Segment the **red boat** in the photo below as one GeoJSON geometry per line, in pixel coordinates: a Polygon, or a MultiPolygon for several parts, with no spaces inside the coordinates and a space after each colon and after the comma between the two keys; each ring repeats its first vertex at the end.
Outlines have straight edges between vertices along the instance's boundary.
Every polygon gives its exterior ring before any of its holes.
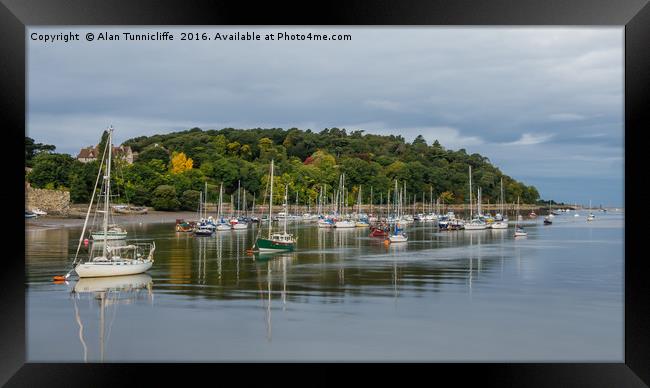
{"type": "Polygon", "coordinates": [[[371,233],[370,232],[370,237],[387,237],[389,234],[388,230],[386,230],[379,228],[373,227],[371,233]]]}

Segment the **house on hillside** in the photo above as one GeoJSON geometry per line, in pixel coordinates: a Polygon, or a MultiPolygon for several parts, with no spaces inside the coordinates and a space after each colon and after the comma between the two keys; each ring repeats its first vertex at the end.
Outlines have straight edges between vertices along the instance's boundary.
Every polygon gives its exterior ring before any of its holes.
{"type": "MultiPolygon", "coordinates": [[[[134,160],[138,153],[133,152],[130,146],[125,146],[121,145],[113,148],[113,155],[115,158],[119,158],[126,161],[127,163],[132,164],[134,160]]],[[[76,159],[83,163],[86,163],[91,161],[96,160],[100,157],[99,152],[98,146],[89,146],[91,147],[82,148],[78,154],[76,159]]]]}

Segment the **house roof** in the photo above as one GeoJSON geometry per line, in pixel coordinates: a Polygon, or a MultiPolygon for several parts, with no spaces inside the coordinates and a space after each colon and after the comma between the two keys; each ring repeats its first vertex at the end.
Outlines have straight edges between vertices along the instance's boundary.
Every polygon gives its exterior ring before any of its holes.
{"type": "MultiPolygon", "coordinates": [[[[86,159],[97,159],[99,154],[98,146],[89,146],[91,147],[82,148],[77,156],[77,159],[85,158],[86,159]]],[[[114,145],[113,150],[113,155],[120,155],[132,153],[130,146],[121,146],[115,147],[114,145]]]]}

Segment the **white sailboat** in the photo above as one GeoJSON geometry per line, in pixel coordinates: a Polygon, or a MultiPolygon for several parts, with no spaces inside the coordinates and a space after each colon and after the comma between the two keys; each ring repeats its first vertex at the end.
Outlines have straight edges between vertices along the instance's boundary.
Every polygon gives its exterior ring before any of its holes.
{"type": "Polygon", "coordinates": [[[223,215],[223,199],[222,201],[223,193],[223,182],[221,182],[220,188],[218,218],[216,228],[217,231],[228,231],[232,230],[232,229],[231,225],[226,222],[225,221],[223,215]]]}
{"type": "Polygon", "coordinates": [[[401,193],[398,198],[397,185],[397,180],[395,180],[395,217],[394,215],[395,222],[393,227],[393,231],[389,234],[388,240],[392,243],[399,243],[408,241],[408,236],[404,233],[402,228],[400,228],[401,213],[400,211],[402,203],[402,198],[401,193]]]}
{"type": "Polygon", "coordinates": [[[595,216],[592,211],[592,203],[590,199],[589,206],[589,215],[587,217],[587,221],[591,221],[595,220],[595,216]]]}
{"type": "Polygon", "coordinates": [[[358,196],[357,207],[358,205],[357,214],[357,219],[355,225],[357,227],[369,227],[370,225],[368,221],[367,220],[367,216],[362,214],[361,211],[361,186],[359,186],[358,196]]]}
{"type": "MultiPolygon", "coordinates": [[[[338,215],[342,215],[343,212],[346,211],[347,203],[345,188],[345,173],[343,173],[340,178],[340,207],[340,211],[338,215]]],[[[346,217],[345,219],[340,219],[335,222],[335,228],[356,228],[356,223],[346,217]]]]}
{"type": "MultiPolygon", "coordinates": [[[[108,154],[107,159],[103,157],[91,199],[75,256],[73,265],[77,263],[80,248],[83,240],[102,170],[105,161],[105,173],[103,177],[103,185],[105,189],[104,197],[103,224],[103,232],[96,235],[90,250],[90,255],[87,261],[79,263],[73,268],[80,278],[89,277],[116,276],[138,274],[147,271],[152,265],[154,260],[155,242],[145,243],[134,243],[122,245],[112,245],[109,241],[109,211],[112,141],[113,128],[111,126],[108,131],[108,140],[104,151],[104,155],[108,154]],[[102,251],[94,252],[97,245],[102,251]],[[102,242],[100,245],[95,242],[102,242]]],[[[66,278],[70,276],[70,271],[66,276],[66,278]]]]}
{"type": "Polygon", "coordinates": [[[472,181],[471,164],[469,167],[469,189],[470,201],[469,205],[470,215],[470,220],[464,224],[464,230],[483,230],[487,229],[487,225],[484,221],[480,220],[479,215],[475,218],[473,218],[472,213],[472,181]]]}
{"type": "Polygon", "coordinates": [[[231,220],[232,229],[235,230],[244,230],[248,228],[248,224],[246,221],[242,220],[241,219],[240,199],[241,195],[241,188],[240,181],[238,181],[238,199],[237,203],[238,209],[237,208],[238,216],[235,220],[231,220]]]}
{"type": "Polygon", "coordinates": [[[491,229],[508,229],[508,219],[503,216],[504,212],[504,197],[503,184],[503,180],[501,177],[500,184],[500,213],[496,213],[495,221],[491,225],[491,229]]]}
{"type": "Polygon", "coordinates": [[[527,236],[527,232],[525,232],[523,228],[519,225],[519,218],[520,220],[519,213],[519,196],[517,199],[517,213],[514,237],[522,237],[527,236]]]}

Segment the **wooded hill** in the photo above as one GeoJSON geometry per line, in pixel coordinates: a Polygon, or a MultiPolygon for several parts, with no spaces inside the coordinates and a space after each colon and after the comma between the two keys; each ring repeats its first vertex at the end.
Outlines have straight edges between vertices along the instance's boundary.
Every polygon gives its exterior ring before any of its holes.
{"type": "MultiPolygon", "coordinates": [[[[482,191],[482,203],[499,201],[499,182],[502,177],[507,202],[514,203],[519,195],[521,203],[536,203],[539,199],[537,188],[519,182],[504,174],[485,157],[477,153],[469,154],[464,150],[446,150],[437,140],[429,145],[421,135],[409,144],[402,136],[366,134],[361,131],[348,132],[344,129],[331,128],[316,132],[309,130],[272,128],[204,130],[193,128],[186,131],[128,139],[123,144],[139,154],[133,164],[120,163],[119,170],[114,176],[117,191],[123,193],[131,204],[153,206],[159,209],[196,208],[198,193],[207,181],[210,202],[217,200],[219,186],[222,181],[226,195],[223,201],[230,201],[229,195],[236,192],[239,181],[248,194],[247,201],[250,207],[253,193],[256,193],[257,203],[261,203],[260,196],[264,194],[271,159],[275,159],[275,196],[274,203],[282,203],[285,183],[289,185],[289,202],[295,203],[296,193],[301,204],[316,204],[321,186],[325,185],[329,194],[338,187],[339,175],[345,173],[349,205],[356,203],[361,185],[363,203],[369,203],[372,186],[374,203],[385,202],[389,190],[394,188],[394,179],[398,180],[400,187],[406,182],[409,203],[422,201],[422,195],[429,202],[432,188],[434,201],[439,197],[446,203],[464,203],[469,201],[468,166],[472,166],[474,197],[479,186],[482,191]]],[[[88,200],[98,168],[97,162],[83,164],[70,158],[61,172],[62,161],[58,160],[59,172],[53,186],[70,188],[73,201],[82,202],[88,200]]],[[[30,163],[35,167],[27,178],[36,187],[52,184],[52,177],[44,179],[38,165],[55,156],[49,150],[36,155],[30,163]]]]}

